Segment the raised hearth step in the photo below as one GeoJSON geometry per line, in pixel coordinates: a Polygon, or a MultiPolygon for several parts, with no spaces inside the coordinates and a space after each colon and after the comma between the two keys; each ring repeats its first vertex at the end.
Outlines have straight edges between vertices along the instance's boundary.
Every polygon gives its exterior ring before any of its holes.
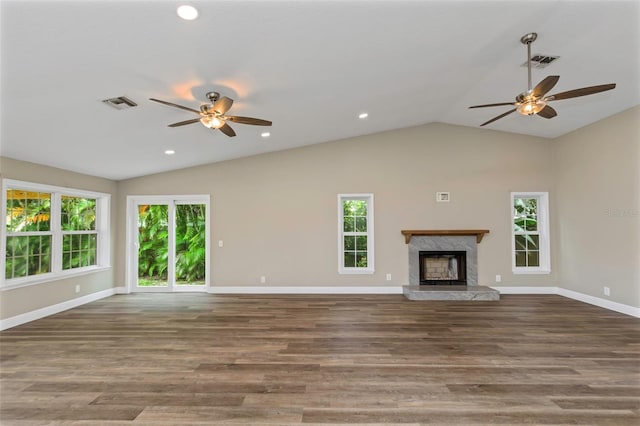
{"type": "Polygon", "coordinates": [[[476,285],[470,286],[443,286],[421,285],[408,285],[403,287],[403,294],[410,300],[457,300],[462,301],[466,300],[473,301],[496,301],[500,299],[500,292],[488,286],[480,286],[476,285]]]}

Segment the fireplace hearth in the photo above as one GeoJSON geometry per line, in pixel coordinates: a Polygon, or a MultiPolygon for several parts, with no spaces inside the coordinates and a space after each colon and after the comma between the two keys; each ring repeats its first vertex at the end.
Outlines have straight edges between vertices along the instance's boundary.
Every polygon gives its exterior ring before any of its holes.
{"type": "Polygon", "coordinates": [[[419,251],[419,269],[420,285],[467,285],[466,272],[466,251],[419,251]]]}

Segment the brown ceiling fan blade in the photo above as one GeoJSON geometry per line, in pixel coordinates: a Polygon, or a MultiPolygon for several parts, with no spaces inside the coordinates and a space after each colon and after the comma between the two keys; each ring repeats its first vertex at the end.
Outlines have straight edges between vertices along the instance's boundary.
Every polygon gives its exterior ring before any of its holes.
{"type": "Polygon", "coordinates": [[[223,132],[225,134],[230,137],[232,137],[236,136],[236,134],[234,130],[227,124],[226,123],[221,127],[218,129],[223,132]]]}
{"type": "Polygon", "coordinates": [[[537,113],[538,116],[549,119],[554,117],[557,116],[557,112],[551,107],[547,105],[546,105],[542,110],[537,113]]]}
{"type": "Polygon", "coordinates": [[[476,108],[492,107],[499,106],[515,105],[517,103],[513,102],[505,102],[501,103],[497,103],[489,104],[477,105],[468,107],[469,109],[476,108]]]}
{"type": "Polygon", "coordinates": [[[233,103],[233,100],[227,97],[223,96],[214,102],[212,109],[214,111],[218,113],[219,114],[223,114],[228,111],[231,107],[233,103]]]}
{"type": "Polygon", "coordinates": [[[200,118],[195,118],[197,119],[192,119],[179,122],[168,125],[168,127],[177,127],[190,124],[196,123],[200,121],[200,118]]]}
{"type": "Polygon", "coordinates": [[[271,126],[273,122],[266,120],[249,117],[235,116],[226,116],[225,119],[234,122],[244,124],[254,125],[267,126],[271,126]]]}
{"type": "Polygon", "coordinates": [[[543,96],[551,90],[557,83],[560,77],[561,76],[553,75],[545,78],[537,85],[533,88],[532,93],[533,97],[539,98],[543,96]]]}
{"type": "Polygon", "coordinates": [[[149,98],[149,100],[160,103],[166,105],[174,107],[193,112],[200,115],[200,111],[187,107],[173,103],[153,98],[149,98]]]}
{"type": "Polygon", "coordinates": [[[595,86],[585,87],[555,94],[547,96],[544,101],[552,101],[578,97],[589,95],[597,93],[614,89],[616,86],[615,82],[612,84],[607,84],[595,86]]]}
{"type": "Polygon", "coordinates": [[[507,111],[507,112],[495,117],[488,121],[480,125],[481,127],[491,123],[504,117],[516,111],[517,110],[515,107],[514,109],[507,111]]]}

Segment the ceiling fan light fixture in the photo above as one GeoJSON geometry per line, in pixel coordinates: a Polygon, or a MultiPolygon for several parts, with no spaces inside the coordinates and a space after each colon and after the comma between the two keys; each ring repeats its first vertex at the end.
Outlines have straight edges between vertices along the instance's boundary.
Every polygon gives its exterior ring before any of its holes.
{"type": "Polygon", "coordinates": [[[218,129],[224,125],[225,124],[224,120],[221,119],[215,116],[208,115],[201,118],[200,121],[205,127],[211,128],[218,129]]]}
{"type": "Polygon", "coordinates": [[[198,16],[198,10],[194,7],[190,5],[182,5],[177,8],[177,13],[179,17],[185,20],[193,20],[197,18],[198,16]]]}
{"type": "Polygon", "coordinates": [[[546,107],[546,103],[542,100],[531,100],[523,103],[516,108],[518,112],[523,115],[532,115],[536,114],[546,107]]]}

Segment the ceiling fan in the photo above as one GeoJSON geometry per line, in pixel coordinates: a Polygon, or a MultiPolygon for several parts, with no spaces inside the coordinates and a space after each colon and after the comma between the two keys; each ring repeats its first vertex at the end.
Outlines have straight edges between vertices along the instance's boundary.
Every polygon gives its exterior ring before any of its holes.
{"type": "Polygon", "coordinates": [[[537,38],[537,32],[525,34],[521,37],[520,41],[527,46],[528,86],[528,90],[516,96],[516,101],[471,106],[468,108],[479,108],[511,105],[516,107],[479,125],[484,126],[502,118],[516,111],[524,115],[537,115],[549,119],[554,117],[558,114],[551,106],[547,105],[547,102],[572,98],[589,95],[613,89],[616,87],[616,84],[606,84],[602,85],[585,87],[545,96],[556,84],[560,77],[556,75],[548,76],[532,88],[531,69],[531,45],[537,38]]]}
{"type": "Polygon", "coordinates": [[[219,92],[209,92],[205,94],[209,101],[209,104],[204,104],[200,106],[200,110],[153,98],[148,98],[152,101],[193,112],[199,115],[200,117],[171,124],[167,127],[177,127],[200,122],[206,127],[213,129],[218,129],[228,136],[231,137],[237,136],[235,132],[227,123],[227,121],[244,124],[267,126],[272,126],[272,121],[248,117],[225,115],[227,111],[232,107],[233,100],[225,96],[220,97],[219,92]]]}

